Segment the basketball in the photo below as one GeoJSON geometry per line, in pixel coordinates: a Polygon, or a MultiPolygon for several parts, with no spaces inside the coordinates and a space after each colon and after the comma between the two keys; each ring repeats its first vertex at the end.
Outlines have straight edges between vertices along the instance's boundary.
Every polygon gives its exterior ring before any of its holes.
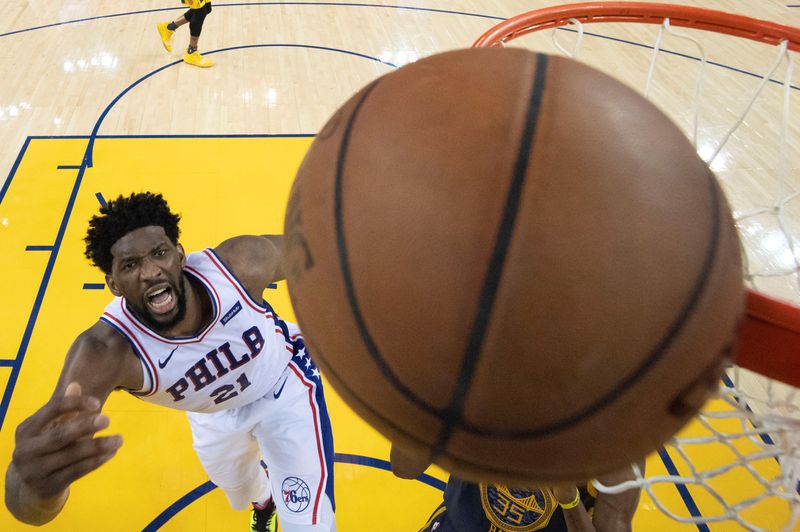
{"type": "Polygon", "coordinates": [[[717,385],[723,368],[734,356],[736,331],[744,306],[740,251],[731,212],[715,177],[680,130],[645,98],[604,73],[574,61],[515,48],[457,50],[432,56],[384,75],[355,94],[333,115],[314,140],[297,173],[286,210],[284,266],[291,300],[309,348],[329,382],[350,407],[392,442],[413,455],[426,458],[465,480],[522,485],[586,480],[642,459],[666,441],[693,417],[717,385]]]}

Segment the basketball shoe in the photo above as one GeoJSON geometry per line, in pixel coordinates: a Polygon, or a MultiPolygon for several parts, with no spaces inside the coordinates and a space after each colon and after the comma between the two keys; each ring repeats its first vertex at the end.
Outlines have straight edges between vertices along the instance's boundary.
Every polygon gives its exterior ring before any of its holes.
{"type": "Polygon", "coordinates": [[[203,68],[207,68],[214,65],[214,61],[210,60],[203,56],[197,51],[190,53],[189,54],[187,50],[183,57],[183,61],[188,64],[203,68]]]}
{"type": "Polygon", "coordinates": [[[168,22],[162,22],[157,24],[157,28],[162,41],[163,45],[168,52],[172,52],[171,39],[174,31],[168,29],[168,22]]]}
{"type": "Polygon", "coordinates": [[[250,532],[277,532],[277,516],[275,502],[271,499],[264,509],[258,509],[254,506],[252,510],[250,532]]]}

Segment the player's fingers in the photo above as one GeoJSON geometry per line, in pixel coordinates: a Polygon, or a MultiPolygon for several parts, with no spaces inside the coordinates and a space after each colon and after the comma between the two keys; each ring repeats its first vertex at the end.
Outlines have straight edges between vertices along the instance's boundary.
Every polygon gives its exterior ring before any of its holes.
{"type": "Polygon", "coordinates": [[[95,432],[108,426],[108,417],[90,413],[84,413],[63,422],[51,425],[36,433],[21,436],[18,428],[15,448],[13,454],[14,462],[20,464],[30,464],[33,468],[42,456],[62,448],[81,438],[91,437],[95,432]]]}
{"type": "Polygon", "coordinates": [[[53,473],[48,480],[48,484],[51,488],[54,494],[60,493],[75,481],[98,468],[111,459],[117,452],[118,448],[104,453],[90,455],[79,461],[73,462],[53,473]]]}
{"type": "Polygon", "coordinates": [[[54,403],[57,412],[64,413],[73,410],[82,410],[87,409],[92,410],[100,408],[100,401],[95,397],[83,395],[80,383],[73,381],[68,384],[62,397],[53,399],[49,402],[54,403]]]}
{"type": "Polygon", "coordinates": [[[49,427],[40,434],[40,449],[42,453],[53,452],[67,446],[78,440],[93,436],[95,433],[108,427],[110,422],[108,417],[104,414],[82,413],[72,418],[61,421],[49,427]]]}
{"type": "Polygon", "coordinates": [[[35,483],[30,483],[30,485],[41,498],[48,498],[53,497],[61,493],[67,488],[76,480],[96,469],[109,460],[116,454],[116,450],[104,453],[94,454],[86,457],[81,460],[73,462],[59,469],[54,471],[46,477],[35,483]]]}
{"type": "Polygon", "coordinates": [[[81,395],[79,396],[66,396],[53,398],[30,417],[21,423],[17,430],[18,434],[31,435],[39,432],[58,418],[66,414],[83,411],[88,412],[96,412],[100,410],[100,402],[97,398],[81,395]]]}
{"type": "Polygon", "coordinates": [[[81,396],[81,387],[79,383],[75,382],[70,382],[67,387],[64,394],[66,396],[81,396]]]}
{"type": "Polygon", "coordinates": [[[61,414],[78,410],[99,410],[101,405],[99,400],[94,396],[82,395],[65,395],[61,397],[52,398],[48,403],[53,412],[57,414],[61,414]]]}
{"type": "Polygon", "coordinates": [[[70,445],[50,454],[45,455],[40,458],[40,467],[41,471],[46,472],[41,476],[51,476],[56,473],[75,464],[91,458],[116,452],[122,444],[122,438],[118,435],[112,435],[76,441],[70,445]]]}
{"type": "Polygon", "coordinates": [[[69,485],[63,483],[65,478],[78,478],[62,474],[62,470],[68,470],[76,464],[88,462],[104,462],[99,457],[115,453],[121,447],[121,436],[109,436],[92,439],[86,439],[75,442],[69,446],[50,454],[38,455],[33,459],[24,459],[20,457],[18,451],[15,450],[13,459],[17,473],[30,488],[41,497],[48,497],[59,493],[69,485]]]}

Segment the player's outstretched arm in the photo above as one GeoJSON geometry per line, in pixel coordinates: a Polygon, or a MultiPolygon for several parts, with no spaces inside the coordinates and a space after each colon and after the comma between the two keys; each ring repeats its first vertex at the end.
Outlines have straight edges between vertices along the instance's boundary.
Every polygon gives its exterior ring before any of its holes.
{"type": "Polygon", "coordinates": [[[18,520],[30,524],[39,525],[49,522],[60,512],[68,497],[70,484],[99,467],[115,455],[122,442],[120,435],[96,437],[96,433],[109,425],[109,419],[100,413],[103,403],[114,388],[135,385],[137,368],[127,361],[129,357],[120,352],[108,353],[109,343],[91,333],[104,332],[105,324],[98,324],[78,338],[70,349],[56,390],[48,402],[18,426],[15,436],[15,448],[6,473],[5,503],[9,510],[18,520]]]}

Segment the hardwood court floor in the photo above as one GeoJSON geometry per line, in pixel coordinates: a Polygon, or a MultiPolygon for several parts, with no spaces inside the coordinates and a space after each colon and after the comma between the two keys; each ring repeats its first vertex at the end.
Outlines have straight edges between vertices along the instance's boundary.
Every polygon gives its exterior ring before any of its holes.
{"type": "MultiPolygon", "coordinates": [[[[83,259],[81,240],[88,220],[102,200],[139,190],[160,190],[184,217],[182,242],[188,251],[211,246],[234,234],[281,232],[285,202],[294,172],[313,136],[340,103],[371,80],[417,58],[450,49],[469,46],[477,36],[500,20],[549,3],[536,0],[495,3],[486,0],[379,2],[369,4],[317,2],[259,2],[215,3],[200,44],[218,64],[210,70],[193,69],[178,61],[188,38],[187,27],[176,32],[174,52],[165,53],[154,28],[157,22],[174,18],[183,11],[175,2],[147,0],[125,5],[108,1],[5,0],[0,25],[0,175],[6,179],[0,191],[0,381],[0,464],[9,463],[16,425],[48,399],[71,340],[94,321],[111,296],[102,286],[103,277],[83,259]]],[[[188,427],[182,413],[153,407],[124,394],[113,394],[105,409],[111,419],[111,428],[126,440],[116,459],[75,485],[65,510],[46,530],[244,530],[248,515],[230,510],[223,495],[209,484],[192,450],[188,427]]],[[[416,531],[440,500],[445,473],[432,467],[425,481],[399,481],[386,472],[389,444],[355,416],[328,386],[327,393],[335,434],[337,461],[335,472],[339,531],[416,531]]],[[[775,0],[686,2],[800,25],[800,9],[775,0]]],[[[691,530],[698,527],[668,521],[645,494],[634,522],[634,530],[691,530]]],[[[284,282],[265,294],[281,315],[293,320],[284,282]]],[[[653,454],[647,464],[649,475],[666,473],[664,455],[653,454]]],[[[0,530],[24,530],[4,509],[0,510],[0,530]]],[[[673,506],[683,506],[683,500],[676,490],[660,495],[673,506]]],[[[741,59],[736,48],[722,51],[734,65],[741,59]]],[[[762,523],[769,528],[773,511],[765,507],[762,523]]],[[[715,459],[711,448],[698,460],[715,459]]],[[[700,511],[710,502],[698,496],[700,511]]],[[[713,530],[737,530],[730,524],[713,530]]]]}

